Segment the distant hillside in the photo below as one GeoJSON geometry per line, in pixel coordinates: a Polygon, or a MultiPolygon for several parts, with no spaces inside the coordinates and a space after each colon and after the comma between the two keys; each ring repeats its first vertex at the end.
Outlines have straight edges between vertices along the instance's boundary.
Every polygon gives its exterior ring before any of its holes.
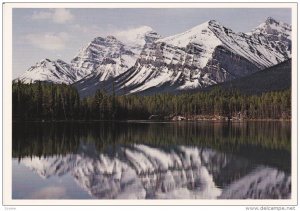
{"type": "Polygon", "coordinates": [[[271,91],[277,91],[287,89],[291,87],[291,59],[274,66],[255,73],[248,76],[215,85],[210,86],[200,90],[209,91],[215,88],[219,88],[223,90],[237,90],[242,93],[249,94],[258,94],[271,91]]]}

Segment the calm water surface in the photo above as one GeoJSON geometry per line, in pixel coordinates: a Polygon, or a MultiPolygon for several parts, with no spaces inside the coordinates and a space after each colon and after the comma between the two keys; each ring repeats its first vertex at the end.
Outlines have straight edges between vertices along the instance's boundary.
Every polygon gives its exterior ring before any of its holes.
{"type": "Polygon", "coordinates": [[[132,121],[130,122],[56,123],[13,123],[13,139],[12,198],[17,199],[177,199],[267,199],[290,198],[291,190],[291,126],[290,122],[257,121],[253,122],[162,122],[132,121]]]}

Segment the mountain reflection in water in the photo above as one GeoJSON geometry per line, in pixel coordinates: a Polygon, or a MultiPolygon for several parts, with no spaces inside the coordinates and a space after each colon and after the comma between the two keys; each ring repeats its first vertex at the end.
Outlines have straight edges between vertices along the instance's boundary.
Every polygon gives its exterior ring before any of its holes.
{"type": "Polygon", "coordinates": [[[253,122],[241,124],[215,123],[210,122],[185,124],[171,123],[135,123],[102,123],[86,124],[80,123],[72,124],[68,123],[40,124],[31,123],[27,125],[21,124],[14,124],[13,148],[13,197],[18,198],[68,198],[63,187],[69,188],[65,178],[74,180],[78,187],[78,192],[87,193],[90,198],[103,199],[208,199],[269,199],[290,198],[291,188],[290,163],[290,134],[289,123],[271,122],[253,122]],[[29,197],[29,191],[21,185],[26,175],[44,179],[38,182],[31,181],[37,191],[29,197]],[[27,169],[24,174],[14,175],[14,172],[21,172],[21,166],[27,169]],[[52,184],[60,184],[59,187],[52,184]],[[14,181],[19,185],[14,185],[14,181]]]}

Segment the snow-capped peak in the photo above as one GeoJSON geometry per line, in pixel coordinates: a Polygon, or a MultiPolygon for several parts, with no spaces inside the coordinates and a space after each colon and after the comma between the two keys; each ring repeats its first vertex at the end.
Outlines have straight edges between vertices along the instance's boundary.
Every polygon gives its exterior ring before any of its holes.
{"type": "Polygon", "coordinates": [[[171,36],[157,40],[157,42],[164,42],[171,45],[179,47],[186,47],[189,43],[194,42],[192,43],[204,44],[205,43],[210,45],[211,44],[216,45],[221,44],[217,38],[214,34],[209,28],[210,24],[211,25],[219,26],[220,24],[214,20],[210,20],[192,28],[182,33],[171,36]]]}
{"type": "MultiPolygon", "coordinates": [[[[31,67],[44,67],[57,61],[57,62],[61,62],[59,63],[63,62],[63,61],[59,59],[58,60],[54,60],[47,58],[45,58],[43,59],[38,62],[36,62],[36,64],[31,67]]],[[[27,70],[29,71],[33,70],[31,69],[31,68],[27,70]]]]}
{"type": "Polygon", "coordinates": [[[103,45],[117,43],[121,43],[120,41],[116,39],[116,37],[110,35],[105,37],[100,37],[100,36],[95,38],[89,43],[84,47],[80,50],[83,51],[87,49],[88,49],[94,45],[103,45]]]}
{"type": "Polygon", "coordinates": [[[277,23],[278,25],[278,21],[277,21],[273,18],[272,17],[268,17],[266,20],[266,24],[267,23],[273,24],[271,23],[277,23]]]}
{"type": "Polygon", "coordinates": [[[280,26],[289,30],[291,30],[291,25],[288,24],[281,21],[278,21],[271,17],[268,17],[265,22],[266,24],[271,25],[275,25],[280,26]]]}
{"type": "Polygon", "coordinates": [[[271,17],[268,17],[265,22],[264,22],[252,30],[252,33],[255,34],[261,33],[266,34],[273,35],[275,32],[275,34],[282,33],[287,35],[290,36],[291,32],[291,25],[288,24],[280,21],[278,21],[271,17]]]}
{"type": "Polygon", "coordinates": [[[116,41],[117,40],[116,37],[115,37],[111,35],[110,35],[106,37],[107,40],[116,41]]]}
{"type": "Polygon", "coordinates": [[[249,35],[254,37],[262,42],[266,42],[264,41],[267,40],[269,46],[276,49],[278,51],[286,58],[290,58],[291,56],[291,25],[288,24],[280,21],[278,21],[273,18],[269,17],[266,21],[255,28],[249,34],[249,35]]]}
{"type": "MultiPolygon", "coordinates": [[[[194,27],[182,33],[162,38],[150,26],[142,26],[117,32],[107,37],[96,37],[79,52],[71,62],[71,66],[57,60],[54,66],[61,66],[67,75],[77,74],[67,83],[78,80],[78,91],[92,94],[98,87],[100,82],[110,79],[116,80],[115,88],[122,89],[124,83],[129,93],[141,92],[147,89],[160,86],[169,87],[168,90],[174,89],[178,90],[199,88],[243,76],[279,63],[291,57],[291,25],[270,18],[247,34],[234,32],[213,19],[194,27]]],[[[42,80],[53,80],[46,75],[56,75],[51,60],[45,59],[38,67],[49,66],[48,74],[42,67],[38,69],[42,72],[36,74],[42,80]]]]}
{"type": "MultiPolygon", "coordinates": [[[[175,92],[179,90],[186,90],[199,88],[245,76],[261,69],[272,66],[290,58],[290,46],[291,40],[282,33],[276,34],[275,32],[269,36],[268,34],[251,35],[247,35],[243,33],[237,33],[214,20],[209,20],[182,33],[156,40],[155,42],[150,45],[145,46],[134,66],[126,72],[115,79],[114,90],[117,93],[124,93],[123,87],[126,86],[127,93],[146,93],[144,94],[159,92],[175,92]]],[[[90,88],[95,81],[89,81],[76,87],[83,96],[93,93],[97,89],[97,85],[90,88]]],[[[112,90],[111,85],[106,85],[105,90],[112,90]]],[[[276,22],[269,20],[273,26],[276,22]]]]}
{"type": "Polygon", "coordinates": [[[46,58],[45,58],[29,68],[29,69],[25,71],[25,73],[16,79],[21,81],[25,83],[33,83],[38,81],[42,81],[58,83],[65,83],[67,84],[74,83],[80,76],[76,69],[73,68],[68,64],[62,60],[58,59],[59,60],[53,60],[46,58]]]}
{"type": "Polygon", "coordinates": [[[160,37],[151,27],[146,26],[142,26],[137,28],[119,32],[114,34],[113,36],[107,36],[106,38],[98,37],[96,38],[80,51],[78,55],[72,60],[72,64],[77,68],[80,69],[85,76],[84,80],[92,80],[94,85],[100,82],[108,79],[113,78],[123,73],[134,65],[146,43],[152,43],[160,37]]]}
{"type": "Polygon", "coordinates": [[[82,73],[82,75],[86,76],[96,71],[99,65],[115,64],[119,62],[116,60],[120,60],[122,54],[131,55],[133,54],[123,43],[113,36],[108,36],[104,38],[102,37],[97,37],[95,38],[83,48],[79,52],[71,62],[73,66],[79,69],[82,73]]]}

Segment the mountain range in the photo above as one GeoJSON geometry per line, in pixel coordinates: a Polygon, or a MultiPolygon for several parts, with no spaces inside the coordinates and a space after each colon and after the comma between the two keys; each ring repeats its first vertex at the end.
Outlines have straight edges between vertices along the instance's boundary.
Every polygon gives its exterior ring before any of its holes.
{"type": "Polygon", "coordinates": [[[114,92],[118,94],[128,94],[132,93],[149,94],[160,92],[169,92],[173,93],[181,91],[197,90],[206,87],[246,76],[275,65],[291,58],[291,26],[269,17],[266,21],[247,33],[235,32],[216,21],[210,20],[182,33],[166,37],[162,37],[150,27],[145,26],[130,30],[114,36],[98,37],[94,39],[79,51],[69,64],[61,60],[53,60],[45,59],[28,69],[25,73],[15,80],[20,80],[26,83],[41,81],[72,84],[77,88],[82,97],[92,95],[99,89],[104,89],[108,92],[114,92]]]}

